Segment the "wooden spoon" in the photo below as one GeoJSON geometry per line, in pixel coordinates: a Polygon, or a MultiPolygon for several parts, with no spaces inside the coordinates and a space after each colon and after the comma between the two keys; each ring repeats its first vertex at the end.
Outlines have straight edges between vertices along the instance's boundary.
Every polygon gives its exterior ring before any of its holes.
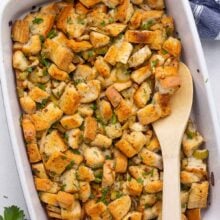
{"type": "Polygon", "coordinates": [[[167,117],[159,120],[153,124],[153,128],[159,140],[162,152],[163,158],[164,171],[163,176],[163,195],[162,216],[162,220],[181,220],[181,213],[180,190],[180,151],[182,138],[188,121],[191,110],[193,97],[193,85],[192,78],[190,72],[188,68],[184,63],[180,63],[179,69],[179,73],[181,80],[181,86],[179,90],[173,95],[170,101],[171,109],[171,114],[167,117]]]}

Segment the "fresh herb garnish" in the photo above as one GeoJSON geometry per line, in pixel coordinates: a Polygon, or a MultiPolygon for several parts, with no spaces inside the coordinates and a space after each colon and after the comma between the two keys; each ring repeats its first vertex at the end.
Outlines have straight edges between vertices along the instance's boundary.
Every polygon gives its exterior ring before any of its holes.
{"type": "Polygon", "coordinates": [[[104,27],[106,24],[106,23],[107,22],[103,21],[99,24],[104,27]]]}
{"type": "Polygon", "coordinates": [[[30,73],[34,70],[33,69],[32,67],[28,67],[27,70],[28,73],[30,73]]]}
{"type": "Polygon", "coordinates": [[[34,20],[32,20],[32,23],[35,24],[40,24],[44,21],[43,20],[42,18],[36,18],[38,17],[34,18],[34,20]]]}
{"type": "Polygon", "coordinates": [[[111,119],[111,123],[114,124],[118,123],[117,122],[117,116],[114,114],[113,114],[111,119]]]}
{"type": "Polygon", "coordinates": [[[164,55],[168,54],[168,51],[164,49],[163,50],[162,48],[161,53],[164,55]]]}
{"type": "Polygon", "coordinates": [[[39,37],[42,44],[45,40],[45,39],[43,35],[40,35],[39,37]]]}
{"type": "Polygon", "coordinates": [[[95,111],[97,108],[97,107],[96,103],[93,103],[90,108],[95,111]]]}
{"type": "Polygon", "coordinates": [[[61,187],[61,191],[64,191],[66,186],[66,184],[63,184],[61,187]]]}
{"type": "Polygon", "coordinates": [[[192,139],[196,136],[196,132],[195,131],[191,131],[188,130],[187,129],[186,134],[189,139],[192,139]]]}
{"type": "Polygon", "coordinates": [[[140,30],[149,30],[151,27],[152,26],[156,23],[155,22],[154,20],[150,20],[148,21],[144,23],[143,22],[140,28],[142,29],[140,30]]]}
{"type": "Polygon", "coordinates": [[[51,39],[57,36],[58,35],[56,30],[54,29],[53,29],[48,33],[47,37],[51,39]]]}
{"type": "Polygon", "coordinates": [[[0,220],[24,220],[25,216],[24,213],[23,209],[22,211],[19,207],[12,205],[14,206],[6,207],[4,209],[4,214],[1,216],[0,214],[0,220]]]}
{"type": "Polygon", "coordinates": [[[67,17],[67,24],[73,24],[72,18],[71,17],[67,17]]]}
{"type": "Polygon", "coordinates": [[[107,187],[102,189],[102,193],[101,198],[97,201],[100,202],[104,202],[102,203],[107,204],[107,197],[109,190],[109,188],[107,187]]]}
{"type": "Polygon", "coordinates": [[[72,149],[71,147],[71,151],[75,154],[80,155],[80,151],[77,149],[72,149]]]}
{"type": "Polygon", "coordinates": [[[144,183],[143,179],[139,177],[137,180],[138,183],[143,184],[144,183]]]}
{"type": "Polygon", "coordinates": [[[46,105],[47,103],[47,99],[44,99],[44,101],[43,99],[41,103],[39,103],[36,104],[37,106],[38,111],[39,109],[43,109],[46,105]]]}
{"type": "Polygon", "coordinates": [[[70,170],[73,166],[75,163],[73,159],[66,168],[66,170],[70,170]]]}
{"type": "Polygon", "coordinates": [[[40,89],[45,91],[46,90],[46,86],[43,84],[39,84],[37,85],[40,89]]]}
{"type": "Polygon", "coordinates": [[[39,58],[40,63],[45,66],[48,67],[51,65],[50,61],[48,61],[42,54],[39,58]]]}

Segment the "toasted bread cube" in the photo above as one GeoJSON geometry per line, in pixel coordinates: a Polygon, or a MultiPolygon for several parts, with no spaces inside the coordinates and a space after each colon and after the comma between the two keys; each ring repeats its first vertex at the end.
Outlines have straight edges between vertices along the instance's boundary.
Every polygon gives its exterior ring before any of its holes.
{"type": "Polygon", "coordinates": [[[59,69],[55,64],[51,64],[49,68],[48,67],[48,72],[52,78],[56,79],[57,80],[64,81],[68,79],[69,77],[68,73],[59,69]]]}
{"type": "Polygon", "coordinates": [[[24,115],[21,122],[23,130],[24,138],[27,143],[35,142],[36,138],[36,130],[34,125],[30,119],[31,118],[29,118],[25,116],[24,115]]]}
{"type": "Polygon", "coordinates": [[[110,37],[107,36],[103,34],[93,31],[91,32],[90,33],[90,40],[94,48],[102,47],[103,46],[107,45],[110,41],[110,37]]]}
{"type": "Polygon", "coordinates": [[[116,90],[120,92],[127,89],[132,86],[132,80],[131,82],[130,80],[126,82],[114,83],[113,86],[116,90]]]}
{"type": "Polygon", "coordinates": [[[98,57],[97,58],[94,65],[97,70],[99,74],[105,78],[109,77],[111,72],[111,69],[107,62],[105,61],[103,57],[100,56],[98,57]]]}
{"type": "Polygon", "coordinates": [[[181,52],[181,43],[178,39],[171,37],[170,37],[164,42],[163,46],[163,50],[164,49],[174,56],[177,57],[179,57],[181,52]]]}
{"type": "Polygon", "coordinates": [[[194,174],[196,173],[185,171],[181,171],[180,178],[181,176],[181,183],[184,184],[189,184],[199,182],[201,181],[201,176],[199,175],[194,174]]]}
{"type": "Polygon", "coordinates": [[[62,117],[60,121],[60,122],[64,128],[69,130],[70,129],[76,128],[80,126],[82,124],[83,120],[83,119],[78,113],[76,114],[62,117]]]}
{"type": "Polygon", "coordinates": [[[142,20],[143,22],[151,20],[159,19],[163,16],[164,12],[163,10],[147,10],[149,11],[144,11],[142,14],[142,20]]]}
{"type": "Polygon", "coordinates": [[[130,20],[130,26],[129,24],[130,29],[137,29],[139,28],[141,24],[144,11],[142,10],[135,10],[135,11],[130,20]]]}
{"type": "Polygon", "coordinates": [[[134,196],[140,196],[141,192],[142,194],[143,184],[138,182],[136,179],[133,178],[129,181],[127,181],[127,188],[129,195],[134,196]]]}
{"type": "Polygon", "coordinates": [[[160,155],[150,151],[145,148],[144,147],[140,153],[140,157],[142,158],[143,163],[147,165],[148,166],[157,167],[155,168],[162,169],[163,166],[162,161],[162,157],[160,155]]]}
{"type": "Polygon", "coordinates": [[[81,164],[82,160],[83,162],[83,156],[77,151],[75,152],[70,149],[71,150],[67,150],[65,153],[67,157],[71,159],[71,161],[74,161],[74,164],[78,165],[81,164]]]}
{"type": "Polygon", "coordinates": [[[123,3],[119,5],[116,12],[116,19],[123,23],[127,23],[130,19],[134,11],[133,5],[131,4],[130,0],[124,0],[121,2],[123,3]]]}
{"type": "Polygon", "coordinates": [[[125,37],[128,42],[132,43],[136,43],[151,44],[154,40],[155,36],[155,32],[154,31],[150,31],[144,30],[146,31],[131,30],[127,30],[125,34],[125,37]]]}
{"type": "Polygon", "coordinates": [[[106,90],[106,95],[109,100],[113,106],[113,107],[117,107],[120,103],[122,99],[122,97],[118,91],[113,87],[108,87],[106,90]]]}
{"type": "Polygon", "coordinates": [[[144,188],[144,191],[148,193],[157,193],[162,191],[163,186],[163,182],[160,180],[154,180],[156,181],[151,181],[146,184],[144,188]]]}
{"type": "Polygon", "coordinates": [[[12,39],[17,42],[23,43],[27,43],[29,39],[29,35],[30,33],[29,29],[29,25],[28,21],[22,20],[18,20],[13,24],[12,31],[12,39]]]}
{"type": "Polygon", "coordinates": [[[40,103],[44,100],[48,98],[50,96],[47,92],[43,90],[38,87],[34,87],[30,90],[29,95],[33,101],[34,100],[36,102],[40,103]]]}
{"type": "Polygon", "coordinates": [[[112,111],[111,106],[109,102],[104,100],[101,100],[99,104],[99,109],[101,117],[106,121],[110,120],[112,117],[112,111]]]}
{"type": "Polygon", "coordinates": [[[89,104],[81,104],[78,108],[78,110],[79,114],[83,116],[83,117],[92,116],[94,111],[91,107],[91,105],[89,104]]]}
{"type": "Polygon", "coordinates": [[[87,117],[85,120],[84,124],[85,124],[84,134],[84,138],[89,141],[93,141],[95,139],[97,130],[97,122],[95,118],[91,117],[87,117]]]}
{"type": "Polygon", "coordinates": [[[29,41],[22,47],[22,52],[23,50],[24,54],[31,55],[36,55],[40,52],[41,48],[41,44],[40,37],[38,35],[35,35],[31,36],[29,41]]]}
{"type": "Polygon", "coordinates": [[[101,134],[97,134],[97,135],[93,141],[91,143],[92,146],[96,146],[102,148],[109,148],[112,144],[112,140],[106,136],[101,134]]]}
{"type": "Polygon", "coordinates": [[[79,93],[78,93],[73,85],[68,85],[65,90],[60,99],[59,104],[59,105],[61,109],[64,113],[69,115],[74,114],[77,109],[80,102],[80,97],[79,93]]]}
{"type": "Polygon", "coordinates": [[[151,8],[156,9],[163,9],[165,7],[164,0],[147,0],[147,3],[151,8]]]}
{"type": "Polygon", "coordinates": [[[131,206],[131,198],[128,196],[123,196],[111,202],[108,206],[108,208],[110,212],[115,219],[122,219],[128,212],[131,206]]]}
{"type": "Polygon", "coordinates": [[[80,220],[80,219],[82,215],[82,211],[81,206],[79,202],[80,201],[75,200],[70,208],[66,209],[65,208],[61,208],[61,213],[62,219],[69,219],[80,220]]]}
{"type": "Polygon", "coordinates": [[[41,111],[37,111],[35,114],[31,115],[31,119],[35,127],[36,131],[41,131],[47,129],[55,122],[59,119],[60,119],[63,113],[59,108],[52,103],[50,103],[41,111]]]}
{"type": "Polygon", "coordinates": [[[139,131],[134,131],[129,134],[125,134],[123,137],[131,144],[134,149],[138,152],[142,149],[145,144],[146,144],[147,140],[146,136],[141,132],[140,131],[138,132],[139,131]]]}
{"type": "Polygon", "coordinates": [[[32,164],[32,169],[33,173],[36,177],[44,179],[48,179],[48,177],[46,173],[46,171],[44,167],[44,164],[42,163],[34,163],[36,164],[32,164]]]}
{"type": "Polygon", "coordinates": [[[47,14],[53,14],[55,16],[58,12],[59,14],[59,8],[58,4],[54,3],[50,3],[46,5],[45,4],[42,8],[41,6],[40,12],[47,14]]]}
{"type": "Polygon", "coordinates": [[[79,194],[80,199],[82,202],[86,202],[90,197],[91,195],[91,187],[89,182],[84,182],[80,181],[79,184],[80,189],[79,194]]]}
{"type": "Polygon", "coordinates": [[[79,166],[77,173],[77,176],[80,181],[85,181],[90,182],[94,180],[95,178],[94,174],[92,169],[83,165],[79,166]]]}
{"type": "Polygon", "coordinates": [[[206,176],[207,174],[207,165],[204,163],[203,162],[201,159],[197,159],[193,157],[189,157],[188,159],[187,157],[187,166],[186,164],[185,170],[190,172],[194,172],[194,173],[206,176]]]}
{"type": "Polygon", "coordinates": [[[137,152],[128,141],[122,138],[122,139],[118,141],[115,145],[121,152],[129,158],[133,157],[137,152]]]}
{"type": "Polygon", "coordinates": [[[41,156],[39,151],[37,143],[31,143],[27,144],[27,151],[30,162],[31,163],[39,162],[41,160],[41,156]]]}
{"type": "Polygon", "coordinates": [[[114,152],[115,168],[115,172],[118,173],[125,173],[127,170],[128,161],[126,156],[123,155],[125,154],[122,154],[119,150],[115,149],[114,148],[114,152]]]}
{"type": "Polygon", "coordinates": [[[62,219],[62,217],[60,213],[58,213],[47,210],[47,213],[48,217],[52,218],[53,220],[53,218],[58,219],[62,219]]]}
{"type": "Polygon", "coordinates": [[[77,14],[81,14],[84,15],[88,14],[89,10],[89,9],[84,6],[81,2],[77,2],[75,5],[75,9],[77,14]]]}
{"type": "Polygon", "coordinates": [[[150,141],[149,144],[147,144],[146,148],[151,151],[156,152],[158,152],[160,149],[160,144],[156,136],[154,135],[150,141]]]}
{"type": "Polygon", "coordinates": [[[115,44],[110,47],[105,55],[104,60],[110,64],[114,66],[115,65],[117,61],[117,57],[119,48],[118,45],[115,44]]]}
{"type": "Polygon", "coordinates": [[[141,212],[131,211],[133,212],[129,212],[123,219],[124,220],[142,220],[142,213],[141,212]]]}
{"type": "Polygon", "coordinates": [[[102,152],[99,148],[95,147],[88,147],[90,148],[86,148],[84,152],[84,156],[86,164],[90,167],[93,168],[101,167],[103,164],[105,160],[105,158],[102,152]]]}
{"type": "Polygon", "coordinates": [[[44,179],[35,177],[34,180],[36,189],[39,191],[53,193],[57,193],[59,189],[59,187],[57,183],[56,182],[52,182],[52,181],[48,179],[44,179]]]}
{"type": "Polygon", "coordinates": [[[124,64],[127,64],[129,58],[133,49],[133,48],[132,44],[131,44],[127,42],[122,42],[119,47],[118,49],[118,53],[116,59],[117,62],[120,62],[124,64]]]}
{"type": "Polygon", "coordinates": [[[201,183],[192,183],[192,185],[190,191],[188,203],[188,209],[201,208],[205,208],[207,205],[207,201],[209,185],[208,181],[205,181],[201,183]]]}
{"type": "Polygon", "coordinates": [[[74,198],[72,194],[65,192],[59,191],[57,195],[57,199],[60,207],[64,208],[68,208],[67,209],[73,204],[74,200],[74,198]]]}
{"type": "Polygon", "coordinates": [[[79,66],[78,64],[74,74],[74,80],[76,80],[87,81],[92,80],[96,78],[96,74],[94,70],[94,69],[87,65],[83,64],[79,64],[79,66]]]}
{"type": "Polygon", "coordinates": [[[122,137],[122,128],[120,123],[115,123],[117,124],[109,124],[109,125],[105,127],[106,135],[112,139],[119,138],[121,135],[122,137]]]}
{"type": "Polygon", "coordinates": [[[93,218],[95,218],[100,217],[102,213],[106,211],[107,207],[106,206],[103,202],[97,202],[94,200],[89,200],[85,205],[85,210],[86,214],[93,218]]]}
{"type": "Polygon", "coordinates": [[[27,59],[23,53],[20,51],[18,50],[14,52],[13,55],[13,66],[14,68],[19,70],[24,71],[29,67],[29,64],[27,59]]]}
{"type": "Polygon", "coordinates": [[[73,50],[73,52],[78,52],[76,53],[88,50],[92,48],[92,44],[91,44],[87,41],[78,41],[70,40],[67,42],[67,46],[73,50]]]}
{"type": "Polygon", "coordinates": [[[140,108],[143,108],[147,103],[150,99],[151,93],[152,92],[150,87],[148,83],[146,82],[142,83],[141,85],[137,90],[134,95],[134,101],[136,105],[140,108]]]}
{"type": "Polygon", "coordinates": [[[140,198],[140,203],[141,207],[145,207],[145,205],[148,206],[152,206],[156,203],[157,199],[157,195],[155,194],[142,194],[140,198]]]}
{"type": "Polygon", "coordinates": [[[147,59],[151,56],[151,51],[147,45],[145,46],[133,54],[130,58],[128,62],[130,67],[136,67],[140,65],[147,59]]]}
{"type": "Polygon", "coordinates": [[[68,6],[64,7],[60,13],[58,18],[57,19],[57,28],[66,33],[72,38],[79,38],[84,32],[86,28],[86,20],[85,20],[82,22],[78,22],[80,19],[80,15],[77,15],[72,5],[66,5],[68,6]]]}
{"type": "Polygon", "coordinates": [[[101,84],[99,80],[91,80],[87,82],[89,83],[81,83],[77,84],[77,89],[81,97],[80,103],[89,103],[95,101],[99,96],[101,89],[101,84]]]}
{"type": "Polygon", "coordinates": [[[153,36],[154,36],[153,40],[150,45],[150,48],[154,50],[161,50],[164,42],[166,40],[165,36],[164,31],[160,30],[157,30],[153,31],[153,36]]]}
{"type": "Polygon", "coordinates": [[[49,158],[45,165],[47,170],[50,172],[53,172],[58,175],[62,174],[63,172],[69,164],[71,161],[66,155],[60,152],[54,152],[49,158]]]}
{"type": "Polygon", "coordinates": [[[133,81],[139,84],[140,84],[146,79],[152,75],[152,74],[151,70],[149,66],[146,66],[142,67],[132,72],[131,77],[133,81]]]}
{"type": "Polygon", "coordinates": [[[51,155],[55,152],[64,152],[67,148],[67,147],[64,141],[61,137],[58,131],[56,130],[54,130],[46,136],[45,141],[41,144],[43,145],[41,151],[43,151],[46,155],[50,156],[51,155]]]}
{"type": "Polygon", "coordinates": [[[80,2],[88,8],[92,7],[97,4],[101,2],[101,0],[80,0],[80,2]]]}
{"type": "Polygon", "coordinates": [[[63,191],[70,193],[75,193],[79,191],[79,183],[76,177],[76,173],[75,169],[72,169],[65,171],[60,178],[61,182],[62,182],[62,186],[64,186],[63,189],[63,191]]]}
{"type": "Polygon", "coordinates": [[[137,113],[138,118],[141,124],[146,125],[151,123],[159,119],[161,115],[160,114],[157,110],[155,106],[152,104],[148,104],[147,106],[139,110],[137,113]]]}
{"type": "Polygon", "coordinates": [[[119,104],[115,110],[115,114],[116,114],[119,121],[120,122],[126,121],[132,114],[132,108],[130,104],[131,103],[129,103],[126,101],[122,99],[119,104]]]}
{"type": "Polygon", "coordinates": [[[36,104],[31,97],[27,96],[23,97],[21,97],[20,100],[20,104],[22,108],[22,110],[26,113],[31,114],[35,112],[36,110],[36,104]]]}
{"type": "Polygon", "coordinates": [[[109,24],[105,26],[105,29],[108,34],[114,37],[118,36],[118,35],[124,31],[126,27],[126,24],[118,23],[111,23],[113,24],[109,24]]]}
{"type": "Polygon", "coordinates": [[[30,30],[33,35],[40,35],[44,37],[46,37],[48,33],[49,33],[53,26],[54,22],[55,16],[51,14],[45,14],[40,12],[33,14],[33,18],[29,25],[31,26],[30,30]]]}
{"type": "Polygon", "coordinates": [[[102,182],[102,186],[103,188],[111,186],[115,181],[115,177],[114,162],[113,160],[106,160],[103,166],[103,171],[102,182]]]}
{"type": "Polygon", "coordinates": [[[44,44],[44,48],[42,52],[45,53],[46,57],[50,59],[56,64],[58,68],[66,72],[69,72],[73,58],[73,53],[67,48],[50,39],[46,39],[45,43],[44,44]]]}
{"type": "Polygon", "coordinates": [[[82,139],[82,132],[81,130],[77,128],[78,129],[73,129],[69,131],[66,132],[66,136],[68,143],[69,146],[73,149],[78,149],[79,147],[79,145],[82,139]]]}
{"type": "Polygon", "coordinates": [[[41,192],[39,195],[40,199],[42,202],[50,205],[56,206],[60,205],[58,203],[57,197],[57,194],[54,194],[45,192],[41,192]]]}
{"type": "Polygon", "coordinates": [[[188,209],[186,212],[186,213],[188,220],[201,220],[201,209],[188,209]]]}

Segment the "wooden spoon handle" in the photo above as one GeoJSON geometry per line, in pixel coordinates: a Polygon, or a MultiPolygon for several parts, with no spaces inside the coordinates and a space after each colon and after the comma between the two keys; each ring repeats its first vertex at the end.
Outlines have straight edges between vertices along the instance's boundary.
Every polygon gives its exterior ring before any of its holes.
{"type": "Polygon", "coordinates": [[[175,157],[171,158],[168,158],[164,159],[163,190],[163,203],[162,208],[163,206],[162,213],[162,220],[181,220],[181,211],[180,190],[180,166],[179,157],[175,157]]]}

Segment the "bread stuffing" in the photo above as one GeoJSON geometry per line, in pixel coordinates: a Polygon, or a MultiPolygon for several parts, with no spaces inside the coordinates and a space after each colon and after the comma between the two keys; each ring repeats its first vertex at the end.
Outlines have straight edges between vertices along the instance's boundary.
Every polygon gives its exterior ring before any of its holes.
{"type": "MultiPolygon", "coordinates": [[[[22,110],[21,123],[28,156],[33,173],[34,183],[49,219],[90,220],[140,220],[161,219],[163,180],[163,160],[159,142],[152,128],[152,123],[173,113],[168,101],[181,85],[178,71],[181,54],[181,42],[174,32],[174,20],[166,14],[164,0],[85,0],[67,1],[63,0],[50,3],[14,22],[12,27],[13,53],[12,64],[15,72],[18,98],[22,110]]],[[[200,210],[206,207],[209,188],[207,165],[208,150],[203,147],[204,139],[190,120],[182,139],[181,162],[181,191],[182,219],[194,220],[201,219],[200,210]]]]}

